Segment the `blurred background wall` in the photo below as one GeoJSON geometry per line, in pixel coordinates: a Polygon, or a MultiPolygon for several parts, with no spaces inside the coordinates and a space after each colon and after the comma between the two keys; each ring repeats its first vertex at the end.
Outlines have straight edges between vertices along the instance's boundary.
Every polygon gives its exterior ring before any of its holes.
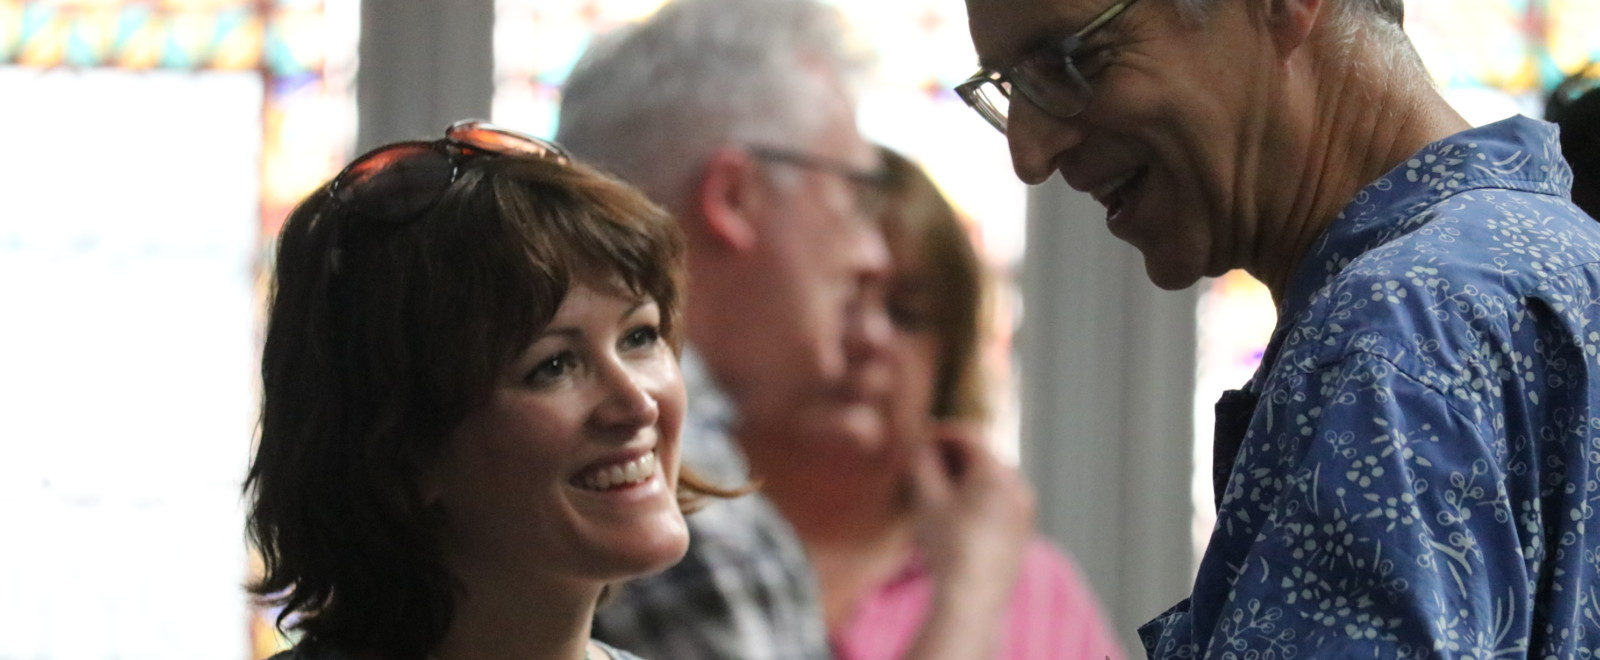
{"type": "MultiPolygon", "coordinates": [[[[328,0],[0,0],[0,260],[0,660],[263,657],[281,642],[239,589],[253,568],[243,541],[239,486],[247,463],[255,418],[259,307],[272,238],[290,206],[361,149],[396,139],[432,136],[451,120],[476,115],[544,136],[553,133],[561,82],[592,34],[655,11],[662,0],[452,0],[448,2],[328,0]]],[[[1030,473],[1040,493],[1040,525],[1078,558],[1132,649],[1134,627],[1184,596],[1210,523],[1209,406],[1220,390],[1240,385],[1254,369],[1273,317],[1263,289],[1238,273],[1180,292],[1159,292],[1146,282],[1137,254],[1105,233],[1098,204],[1056,182],[1028,190],[1012,177],[1003,140],[947,91],[975,68],[961,0],[836,2],[879,55],[879,73],[865,85],[860,118],[865,133],[922,161],[965,214],[1002,288],[999,331],[987,359],[998,376],[995,442],[1030,473]]],[[[1447,96],[1478,125],[1518,112],[1539,116],[1547,89],[1600,55],[1600,3],[1593,0],[1410,0],[1406,26],[1447,96]]]]}

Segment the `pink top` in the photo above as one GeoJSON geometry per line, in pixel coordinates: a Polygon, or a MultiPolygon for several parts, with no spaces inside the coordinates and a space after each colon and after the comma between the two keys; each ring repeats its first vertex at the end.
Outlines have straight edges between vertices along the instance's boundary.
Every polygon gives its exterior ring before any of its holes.
{"type": "MultiPolygon", "coordinates": [[[[1016,588],[1005,612],[997,660],[1124,660],[1125,655],[1108,626],[1089,587],[1080,578],[1073,562],[1045,540],[1037,537],[1027,547],[1016,588]]],[[[884,660],[902,657],[912,642],[931,605],[933,582],[919,556],[914,553],[900,573],[862,601],[842,630],[830,631],[830,641],[837,660],[884,660]]]]}

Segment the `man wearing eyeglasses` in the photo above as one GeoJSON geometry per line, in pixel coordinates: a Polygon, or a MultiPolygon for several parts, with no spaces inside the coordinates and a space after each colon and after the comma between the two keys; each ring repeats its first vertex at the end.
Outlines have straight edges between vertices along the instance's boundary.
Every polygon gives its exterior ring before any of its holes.
{"type": "MultiPolygon", "coordinates": [[[[795,418],[791,410],[827,410],[844,416],[876,399],[887,385],[871,365],[882,363],[890,326],[880,297],[890,260],[877,220],[884,191],[878,151],[858,134],[849,82],[863,62],[847,48],[837,14],[814,0],[676,0],[643,23],[600,38],[577,64],[564,90],[558,139],[578,157],[621,175],[674,213],[686,235],[689,271],[684,369],[691,396],[684,437],[686,464],[727,484],[745,483],[744,461],[734,445],[742,420],[795,418]]],[[[808,660],[831,657],[816,583],[798,536],[767,500],[755,494],[711,504],[688,518],[692,543],[685,560],[665,573],[624,585],[596,617],[594,637],[647,657],[667,659],[808,660]]],[[[934,633],[960,635],[972,616],[940,612],[952,620],[933,626],[934,633]]],[[[775,453],[810,451],[803,436],[775,453]]],[[[978,519],[974,528],[998,524],[978,519]]]]}
{"type": "Polygon", "coordinates": [[[1568,170],[1551,125],[1520,117],[1473,129],[1439,96],[1401,28],[1401,0],[967,0],[971,33],[983,68],[956,91],[1008,140],[1018,177],[1035,184],[1057,174],[1104,205],[1109,232],[1139,249],[1152,282],[1171,290],[1241,267],[1269,286],[1279,309],[1279,324],[1256,376],[1217,406],[1217,522],[1190,597],[1140,628],[1151,658],[1388,658],[1587,657],[1600,641],[1600,377],[1600,227],[1572,204],[1568,170]]]}
{"type": "MultiPolygon", "coordinates": [[[[649,20],[603,36],[584,54],[563,90],[558,140],[580,158],[615,172],[671,211],[686,234],[689,270],[685,323],[688,341],[682,365],[691,400],[683,435],[686,464],[728,487],[746,483],[746,467],[732,440],[739,419],[824,395],[849,380],[849,351],[878,351],[882,333],[851,321],[859,293],[887,277],[888,250],[870,215],[876,211],[878,156],[858,133],[845,79],[860,66],[845,50],[833,14],[808,0],[682,0],[667,4],[649,20]]],[[[709,505],[689,518],[692,544],[683,562],[664,573],[622,586],[596,616],[594,637],[649,658],[816,660],[830,657],[814,578],[797,536],[767,500],[754,494],[709,505]]]]}

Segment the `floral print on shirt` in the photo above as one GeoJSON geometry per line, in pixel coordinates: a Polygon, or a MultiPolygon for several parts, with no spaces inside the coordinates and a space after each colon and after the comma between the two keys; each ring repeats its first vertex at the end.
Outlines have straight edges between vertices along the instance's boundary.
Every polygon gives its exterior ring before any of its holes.
{"type": "Polygon", "coordinates": [[[1357,194],[1301,263],[1262,366],[1245,390],[1256,399],[1241,438],[1234,460],[1221,489],[1218,520],[1190,597],[1140,630],[1151,658],[1595,658],[1600,639],[1600,528],[1591,536],[1600,490],[1600,225],[1570,203],[1571,178],[1551,124],[1514,117],[1433,143],[1357,194]]]}

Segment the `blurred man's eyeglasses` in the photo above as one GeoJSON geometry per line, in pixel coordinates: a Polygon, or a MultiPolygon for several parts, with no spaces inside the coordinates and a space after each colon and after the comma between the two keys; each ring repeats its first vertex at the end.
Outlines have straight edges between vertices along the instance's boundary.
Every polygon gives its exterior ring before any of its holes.
{"type": "Polygon", "coordinates": [[[485,155],[514,156],[548,159],[561,163],[570,163],[569,153],[554,143],[479,120],[462,120],[447,127],[444,138],[433,141],[408,141],[381,146],[357,158],[339,173],[329,185],[328,192],[334,201],[355,215],[378,222],[397,223],[413,220],[433,206],[459,175],[461,165],[472,158],[485,155]]]}
{"type": "Polygon", "coordinates": [[[1013,88],[1020,91],[1026,100],[1050,115],[1060,119],[1068,119],[1082,112],[1092,97],[1092,89],[1073,60],[1088,36],[1122,13],[1138,0],[1121,0],[1098,15],[1084,27],[1056,43],[1031,52],[1015,65],[999,70],[984,68],[954,88],[957,94],[995,128],[1005,135],[1013,88]]]}
{"type": "Polygon", "coordinates": [[[888,183],[886,172],[865,170],[839,161],[778,147],[754,146],[746,150],[758,160],[789,165],[831,174],[841,177],[851,184],[854,192],[856,209],[862,217],[875,221],[887,203],[886,187],[888,183]]]}

